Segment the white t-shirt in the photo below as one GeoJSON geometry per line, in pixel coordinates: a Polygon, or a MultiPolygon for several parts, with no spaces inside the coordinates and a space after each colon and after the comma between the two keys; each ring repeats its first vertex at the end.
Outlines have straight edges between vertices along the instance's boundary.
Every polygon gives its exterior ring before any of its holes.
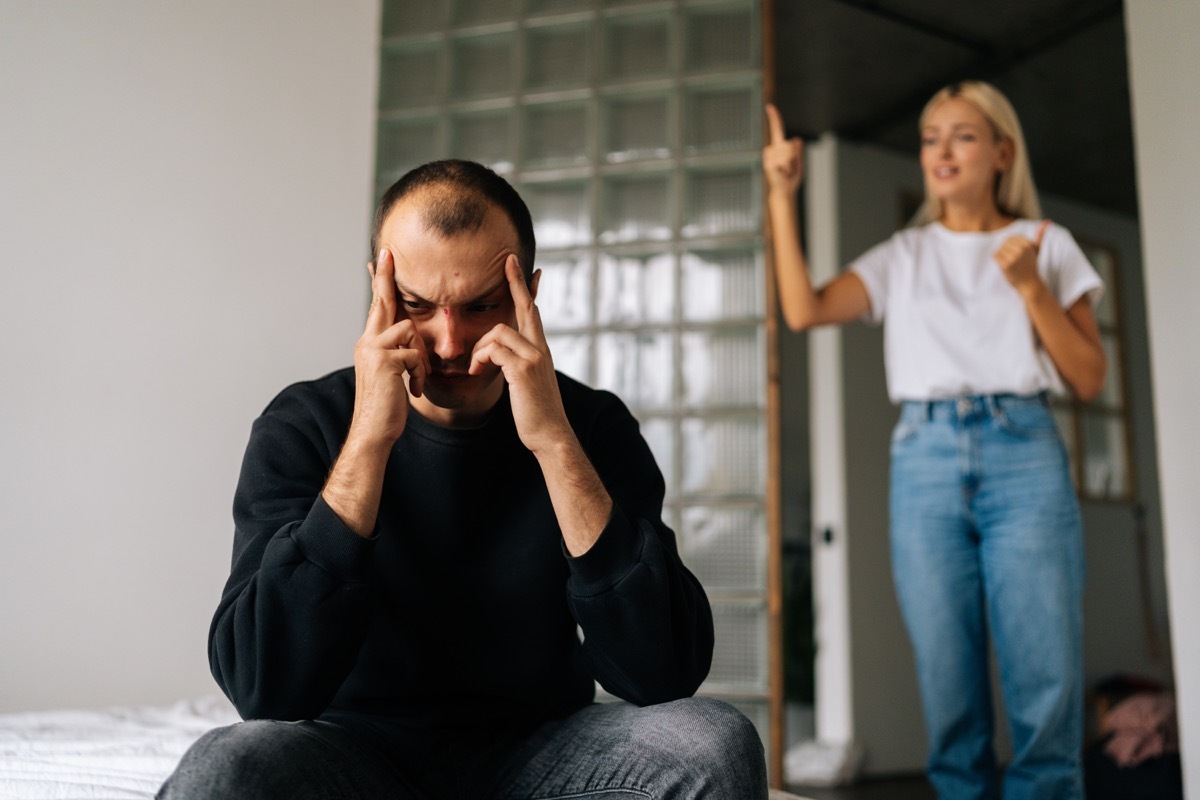
{"type": "MultiPolygon", "coordinates": [[[[871,301],[867,321],[885,324],[885,363],[891,401],[942,399],[967,394],[1065,392],[1063,382],[1039,341],[1022,300],[991,256],[1010,235],[1034,238],[1040,221],[1021,219],[993,232],[955,232],[938,223],[902,230],[856,259],[849,267],[862,279],[871,301]]],[[[1103,283],[1067,229],[1052,223],[1045,232],[1038,258],[1038,271],[1052,294],[1065,309],[1086,294],[1094,309],[1103,291],[1103,283]]]]}

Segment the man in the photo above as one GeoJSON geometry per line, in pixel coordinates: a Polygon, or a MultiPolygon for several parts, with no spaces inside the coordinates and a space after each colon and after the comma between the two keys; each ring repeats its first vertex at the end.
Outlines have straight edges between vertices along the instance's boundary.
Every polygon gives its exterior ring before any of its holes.
{"type": "Polygon", "coordinates": [[[206,734],[187,754],[159,797],[416,798],[766,798],[763,746],[748,721],[724,702],[691,696],[708,673],[713,645],[712,615],[703,590],[678,557],[672,532],[660,521],[664,481],[631,415],[617,398],[555,373],[538,314],[533,228],[526,205],[507,182],[478,163],[445,160],[414,169],[388,190],[377,209],[372,244],[372,302],[351,368],[283,390],[253,426],[234,503],[236,528],[232,571],[209,631],[213,675],[247,721],[206,734]],[[595,680],[626,703],[593,704],[595,680]]]}

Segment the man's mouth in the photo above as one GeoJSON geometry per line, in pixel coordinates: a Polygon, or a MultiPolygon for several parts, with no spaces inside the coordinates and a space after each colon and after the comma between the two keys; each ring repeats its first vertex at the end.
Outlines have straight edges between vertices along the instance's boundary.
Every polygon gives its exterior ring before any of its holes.
{"type": "Polygon", "coordinates": [[[444,383],[455,383],[465,381],[471,377],[469,373],[465,371],[455,370],[435,370],[430,373],[429,377],[434,380],[444,383]]]}

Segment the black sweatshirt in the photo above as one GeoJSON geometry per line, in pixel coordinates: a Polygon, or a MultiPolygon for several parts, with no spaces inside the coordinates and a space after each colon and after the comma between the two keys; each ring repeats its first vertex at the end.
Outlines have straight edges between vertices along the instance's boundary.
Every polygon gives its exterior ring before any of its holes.
{"type": "Polygon", "coordinates": [[[616,696],[644,706],[692,695],[708,673],[713,647],[712,616],[703,588],[679,560],[673,534],[661,521],[664,480],[631,414],[615,396],[557,376],[568,419],[614,502],[612,517],[591,551],[572,559],[565,550],[539,465],[517,436],[506,392],[481,427],[449,430],[412,414],[388,461],[376,531],[369,540],[350,531],[320,497],[324,481],[343,444],[352,414],[355,382],[353,367],[292,386],[279,393],[252,427],[234,502],[235,533],[232,569],[210,629],[209,652],[213,675],[244,718],[358,720],[417,733],[460,728],[523,730],[593,702],[595,680],[616,696]]]}

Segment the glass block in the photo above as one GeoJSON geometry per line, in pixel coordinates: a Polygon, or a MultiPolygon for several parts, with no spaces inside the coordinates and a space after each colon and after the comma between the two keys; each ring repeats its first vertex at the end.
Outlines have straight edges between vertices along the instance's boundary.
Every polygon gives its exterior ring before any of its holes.
{"type": "Polygon", "coordinates": [[[627,16],[606,19],[604,35],[604,77],[615,80],[656,78],[670,75],[672,62],[670,17],[664,14],[627,16]]]}
{"type": "Polygon", "coordinates": [[[590,384],[592,381],[590,373],[591,359],[590,337],[583,335],[568,335],[547,333],[546,337],[555,369],[581,382],[590,384]]]}
{"type": "Polygon", "coordinates": [[[522,194],[530,210],[534,223],[536,240],[541,248],[567,247],[591,242],[591,208],[589,199],[588,184],[584,182],[567,182],[563,183],[530,183],[523,187],[522,194]]]}
{"type": "MultiPolygon", "coordinates": [[[[455,24],[461,26],[497,22],[503,22],[516,19],[519,14],[521,6],[521,0],[454,0],[452,17],[455,24]]],[[[435,2],[430,4],[435,5],[440,4],[435,2]]]]}
{"type": "Polygon", "coordinates": [[[575,24],[540,27],[530,27],[526,34],[526,53],[525,86],[530,89],[561,89],[586,85],[590,76],[590,51],[588,29],[585,25],[575,24]]]}
{"type": "Polygon", "coordinates": [[[538,285],[537,301],[544,327],[548,331],[583,327],[591,323],[592,275],[591,263],[586,256],[542,256],[536,265],[543,272],[538,285]]]}
{"type": "Polygon", "coordinates": [[[380,179],[390,184],[410,169],[439,157],[438,136],[438,122],[436,118],[410,118],[398,120],[380,120],[377,145],[377,173],[380,179]]]}
{"type": "Polygon", "coordinates": [[[525,160],[528,166],[538,167],[586,164],[588,159],[589,109],[586,102],[568,102],[526,106],[524,114],[525,160]]]}
{"type": "Polygon", "coordinates": [[[671,322],[675,303],[674,278],[674,259],[671,254],[654,253],[639,255],[602,254],[599,261],[598,292],[596,314],[598,323],[604,325],[659,323],[664,324],[671,322]]]}
{"type": "Polygon", "coordinates": [[[381,34],[383,38],[441,31],[445,23],[446,4],[438,2],[412,2],[412,0],[385,0],[382,11],[381,34]]]}
{"type": "Polygon", "coordinates": [[[758,68],[756,43],[759,26],[758,17],[750,6],[733,8],[697,9],[688,12],[685,24],[685,68],[691,72],[702,71],[758,68]]]}
{"type": "Polygon", "coordinates": [[[666,240],[671,237],[672,225],[670,179],[669,173],[614,176],[605,178],[602,183],[602,218],[600,224],[600,241],[605,244],[650,240],[666,240]]]}
{"type": "Polygon", "coordinates": [[[1111,408],[1120,409],[1124,406],[1123,389],[1123,378],[1119,344],[1117,336],[1109,333],[1101,333],[1101,340],[1107,359],[1107,367],[1104,385],[1096,401],[1101,405],[1111,408]]]}
{"type": "Polygon", "coordinates": [[[721,88],[693,87],[685,91],[683,132],[686,150],[691,153],[739,150],[757,151],[761,147],[758,126],[760,105],[756,88],[747,86],[721,88]]]}
{"type": "Polygon", "coordinates": [[[668,332],[637,332],[619,333],[599,333],[596,338],[596,387],[614,392],[635,410],[664,410],[670,408],[674,387],[674,376],[672,352],[672,335],[668,332]]]}
{"type": "Polygon", "coordinates": [[[506,32],[491,35],[464,37],[453,42],[453,95],[457,98],[468,98],[508,94],[513,91],[515,84],[514,34],[506,32]]]}
{"type": "Polygon", "coordinates": [[[686,236],[708,236],[735,233],[750,233],[759,231],[759,203],[756,168],[748,166],[733,169],[689,171],[686,175],[686,184],[684,189],[685,213],[683,232],[686,236]]]}
{"type": "Polygon", "coordinates": [[[441,46],[438,41],[410,43],[402,45],[386,44],[381,46],[379,106],[383,111],[433,105],[439,102],[443,84],[442,76],[443,66],[441,46]]]}
{"type": "Polygon", "coordinates": [[[683,319],[690,322],[710,322],[741,319],[760,319],[764,314],[765,292],[761,258],[756,250],[698,250],[684,253],[681,263],[681,308],[683,319]]]}
{"type": "Polygon", "coordinates": [[[720,688],[729,691],[766,692],[768,671],[768,631],[766,609],[759,605],[712,602],[715,642],[712,665],[705,686],[709,690],[720,688]]]}
{"type": "Polygon", "coordinates": [[[604,99],[604,142],[603,146],[606,160],[612,164],[636,159],[669,157],[671,151],[670,118],[670,95],[661,93],[652,95],[609,97],[604,99]]]}
{"type": "Polygon", "coordinates": [[[512,141],[512,112],[507,109],[479,112],[464,112],[454,115],[451,121],[451,156],[480,162],[499,172],[510,172],[513,168],[512,141]]]}
{"type": "MultiPolygon", "coordinates": [[[[640,430],[664,476],[668,500],[675,494],[676,478],[676,444],[675,425],[672,419],[658,417],[640,419],[640,430]]],[[[673,519],[669,524],[675,532],[680,530],[680,522],[673,519]]]]}
{"type": "Polygon", "coordinates": [[[1085,492],[1090,496],[1100,498],[1124,498],[1130,495],[1130,477],[1128,471],[1128,457],[1123,419],[1118,415],[1083,411],[1083,480],[1085,492]]]}
{"type": "Polygon", "coordinates": [[[760,416],[727,418],[706,418],[692,417],[682,420],[680,425],[681,443],[682,491],[689,494],[732,495],[736,494],[761,495],[765,486],[765,457],[766,451],[765,422],[760,416]]]}
{"type": "Polygon", "coordinates": [[[727,593],[764,592],[766,587],[767,541],[766,519],[762,506],[740,508],[688,507],[683,510],[681,536],[683,559],[708,592],[727,593]]]}
{"type": "Polygon", "coordinates": [[[686,332],[681,337],[681,358],[683,378],[682,400],[689,409],[734,408],[758,408],[765,405],[765,371],[766,351],[758,328],[686,332]]]}

